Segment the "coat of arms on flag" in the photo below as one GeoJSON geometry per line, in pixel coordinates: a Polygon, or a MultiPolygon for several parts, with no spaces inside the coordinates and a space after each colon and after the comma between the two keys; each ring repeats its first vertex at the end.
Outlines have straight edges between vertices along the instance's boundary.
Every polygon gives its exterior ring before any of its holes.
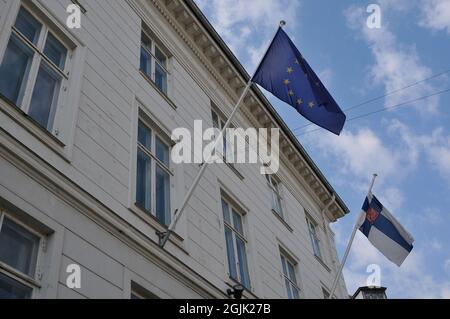
{"type": "Polygon", "coordinates": [[[414,239],[404,228],[370,191],[366,198],[362,208],[365,218],[359,228],[360,230],[378,250],[396,265],[400,266],[412,250],[414,239]]]}

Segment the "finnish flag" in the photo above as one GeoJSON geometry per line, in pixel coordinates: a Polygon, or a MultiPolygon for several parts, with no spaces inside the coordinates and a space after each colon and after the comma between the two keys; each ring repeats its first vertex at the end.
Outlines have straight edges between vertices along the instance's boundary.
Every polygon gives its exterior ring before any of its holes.
{"type": "Polygon", "coordinates": [[[372,193],[369,193],[365,200],[362,210],[365,214],[365,218],[359,229],[380,252],[396,265],[401,266],[404,261],[412,250],[414,239],[381,203],[372,193]]]}

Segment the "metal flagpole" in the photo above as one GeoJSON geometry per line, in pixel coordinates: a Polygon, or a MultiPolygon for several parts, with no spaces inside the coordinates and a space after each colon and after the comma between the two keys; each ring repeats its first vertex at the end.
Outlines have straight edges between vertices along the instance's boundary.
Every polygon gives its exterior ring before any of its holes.
{"type": "MultiPolygon", "coordinates": [[[[213,155],[213,153],[208,155],[208,158],[202,166],[193,183],[186,195],[179,209],[175,210],[175,214],[173,219],[166,232],[156,232],[160,238],[159,244],[162,249],[167,242],[175,228],[187,205],[206,170],[213,155]]],[[[254,73],[248,82],[244,90],[241,95],[228,119],[223,128],[219,136],[216,140],[213,149],[215,150],[220,141],[221,141],[232,121],[239,109],[241,104],[249,91],[253,83],[253,78],[256,73],[261,65],[276,36],[276,32],[272,40],[269,44],[261,60],[256,68],[254,73]]],[[[286,25],[286,21],[280,21],[279,27],[282,27],[286,25]]]]}
{"type": "MultiPolygon", "coordinates": [[[[356,222],[348,244],[342,260],[337,274],[335,279],[333,283],[332,290],[331,288],[329,299],[333,298],[333,296],[337,287],[339,280],[341,276],[352,245],[357,231],[360,227],[364,221],[365,217],[365,213],[361,212],[356,222]]],[[[375,181],[378,175],[377,174],[373,174],[373,178],[368,191],[368,194],[372,191],[375,181]]]]}

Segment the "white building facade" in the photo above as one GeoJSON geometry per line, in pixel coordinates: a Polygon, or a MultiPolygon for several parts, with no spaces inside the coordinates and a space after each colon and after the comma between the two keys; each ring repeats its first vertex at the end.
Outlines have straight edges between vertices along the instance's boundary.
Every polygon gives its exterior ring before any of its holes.
{"type": "MultiPolygon", "coordinates": [[[[157,233],[165,230],[200,168],[198,164],[173,164],[170,159],[172,129],[183,127],[193,130],[195,119],[219,128],[230,113],[248,79],[248,75],[192,1],[166,0],[0,0],[0,184],[0,298],[228,298],[227,290],[239,283],[245,286],[244,298],[325,298],[339,266],[333,234],[329,225],[348,213],[348,209],[259,90],[253,87],[233,123],[234,127],[280,128],[280,171],[268,177],[260,174],[260,164],[214,164],[209,167],[165,249],[159,247],[157,233]],[[81,28],[69,28],[66,22],[71,13],[66,10],[75,1],[81,8],[81,28]],[[81,275],[78,282],[71,277],[78,266],[81,275]]],[[[337,298],[349,298],[342,279],[335,294],[337,298]]]]}

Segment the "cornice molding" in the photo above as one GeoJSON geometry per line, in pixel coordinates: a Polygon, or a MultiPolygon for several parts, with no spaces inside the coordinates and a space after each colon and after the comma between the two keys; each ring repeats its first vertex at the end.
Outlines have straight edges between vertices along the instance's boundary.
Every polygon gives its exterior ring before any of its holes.
{"type": "MultiPolygon", "coordinates": [[[[143,1],[150,2],[166,20],[194,54],[232,101],[236,101],[242,89],[245,85],[245,81],[233,64],[222,51],[198,19],[182,0],[126,0],[133,6],[142,7],[143,1]]],[[[296,174],[301,176],[300,181],[308,190],[320,207],[325,207],[332,198],[332,194],[317,175],[315,168],[310,165],[288,136],[284,135],[283,130],[280,136],[280,152],[291,165],[287,165],[291,171],[293,167],[296,174]]],[[[240,110],[248,117],[254,117],[259,127],[279,127],[276,121],[266,108],[263,101],[251,91],[244,100],[245,107],[240,110]],[[251,112],[243,112],[244,109],[251,112]]],[[[345,215],[345,211],[336,203],[331,205],[327,215],[331,222],[345,215]]],[[[205,87],[200,82],[200,86],[205,87]]]]}

